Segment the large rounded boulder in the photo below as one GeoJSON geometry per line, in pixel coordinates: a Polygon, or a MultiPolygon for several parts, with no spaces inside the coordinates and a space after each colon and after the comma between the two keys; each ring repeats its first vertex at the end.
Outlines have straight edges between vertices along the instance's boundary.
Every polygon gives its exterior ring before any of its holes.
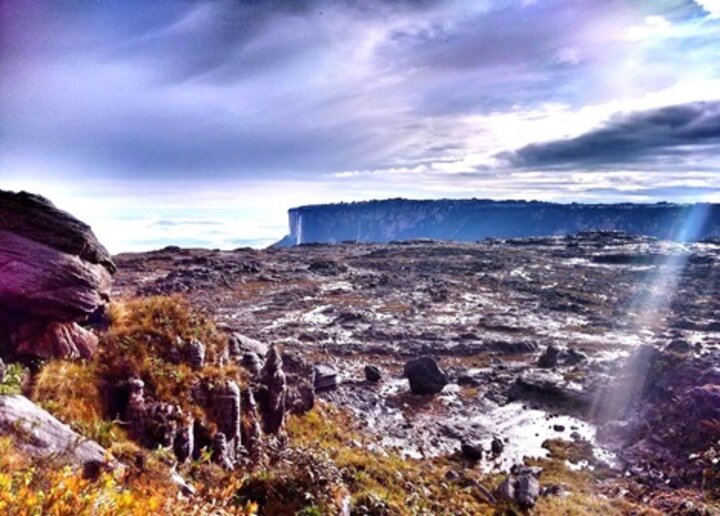
{"type": "Polygon", "coordinates": [[[447,376],[434,359],[429,356],[424,356],[409,361],[405,364],[404,373],[410,384],[410,389],[413,394],[423,395],[436,394],[440,392],[448,382],[447,376]]]}

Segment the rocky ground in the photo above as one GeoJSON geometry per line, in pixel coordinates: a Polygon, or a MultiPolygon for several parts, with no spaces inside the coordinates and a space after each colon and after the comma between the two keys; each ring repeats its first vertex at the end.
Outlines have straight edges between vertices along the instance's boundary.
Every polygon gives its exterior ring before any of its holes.
{"type": "Polygon", "coordinates": [[[432,457],[460,451],[487,472],[505,471],[531,457],[545,457],[557,438],[571,442],[587,452],[573,460],[572,467],[608,471],[611,478],[632,479],[636,501],[651,501],[663,511],[693,514],[713,510],[708,498],[717,480],[716,446],[720,432],[720,243],[679,244],[615,233],[589,233],[571,237],[461,243],[418,241],[384,244],[307,245],[284,249],[217,251],[169,247],[155,252],[117,255],[113,298],[179,293],[214,316],[221,326],[246,341],[278,344],[299,375],[314,378],[319,397],[354,412],[371,437],[365,447],[395,448],[409,457],[432,457]],[[406,363],[425,355],[433,357],[421,363],[406,363]]]}
{"type": "Polygon", "coordinates": [[[0,192],[0,512],[11,514],[341,514],[345,515],[486,514],[717,514],[720,497],[720,241],[680,244],[610,232],[588,233],[570,237],[460,243],[413,241],[385,244],[305,245],[283,249],[220,251],[170,248],[148,253],[110,256],[88,226],[37,195],[0,192]]]}

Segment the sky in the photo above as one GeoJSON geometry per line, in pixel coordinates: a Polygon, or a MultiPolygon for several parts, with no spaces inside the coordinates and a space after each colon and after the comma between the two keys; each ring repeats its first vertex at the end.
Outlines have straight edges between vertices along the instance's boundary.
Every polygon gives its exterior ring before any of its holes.
{"type": "Polygon", "coordinates": [[[397,197],[527,199],[567,202],[720,201],[720,0],[1,0],[0,5],[0,189],[38,192],[88,223],[111,252],[152,249],[172,244],[218,248],[267,245],[287,234],[287,208],[307,204],[397,197]]]}

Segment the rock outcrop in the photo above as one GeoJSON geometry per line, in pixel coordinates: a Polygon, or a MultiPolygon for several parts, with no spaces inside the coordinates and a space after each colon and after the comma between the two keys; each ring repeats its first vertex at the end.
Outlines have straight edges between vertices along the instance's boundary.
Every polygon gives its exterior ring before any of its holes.
{"type": "Polygon", "coordinates": [[[286,408],[287,384],[281,356],[274,344],[267,353],[263,367],[259,374],[259,384],[255,393],[259,408],[260,420],[263,431],[267,434],[277,434],[283,426],[286,408]]]}
{"type": "Polygon", "coordinates": [[[0,191],[0,340],[9,341],[12,346],[8,354],[45,358],[87,358],[95,351],[97,339],[75,323],[83,321],[103,307],[109,299],[112,275],[116,269],[108,252],[98,241],[88,226],[41,197],[23,192],[19,193],[0,191]]]}
{"type": "Polygon", "coordinates": [[[112,467],[118,466],[113,462],[107,462],[106,451],[98,444],[81,436],[47,412],[22,395],[0,395],[0,433],[12,435],[21,449],[30,456],[38,458],[54,458],[60,464],[66,464],[83,469],[101,465],[112,467]]]}

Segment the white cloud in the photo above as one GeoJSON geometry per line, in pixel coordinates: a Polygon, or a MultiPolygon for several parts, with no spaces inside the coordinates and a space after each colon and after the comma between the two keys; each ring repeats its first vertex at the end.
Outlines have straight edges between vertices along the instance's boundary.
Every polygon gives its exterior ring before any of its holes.
{"type": "Polygon", "coordinates": [[[695,0],[697,4],[701,6],[708,14],[710,18],[720,18],[720,0],[695,0]]]}

